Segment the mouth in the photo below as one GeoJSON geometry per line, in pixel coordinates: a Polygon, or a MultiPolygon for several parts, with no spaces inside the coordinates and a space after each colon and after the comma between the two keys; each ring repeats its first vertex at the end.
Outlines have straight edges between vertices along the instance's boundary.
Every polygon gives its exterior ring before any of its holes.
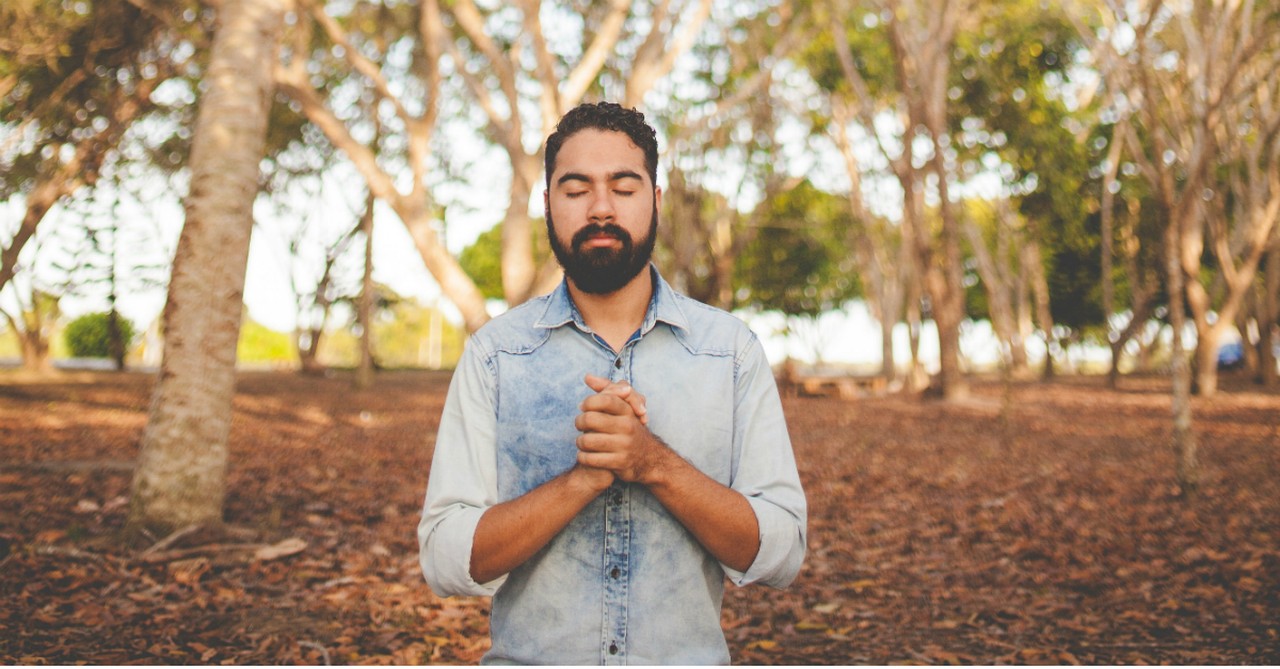
{"type": "Polygon", "coordinates": [[[581,250],[587,250],[609,248],[614,248],[625,245],[625,233],[620,229],[608,229],[615,226],[590,226],[580,231],[574,238],[575,247],[581,250]]]}
{"type": "Polygon", "coordinates": [[[617,237],[608,233],[600,233],[588,236],[581,245],[586,248],[599,248],[615,246],[622,242],[617,237]]]}

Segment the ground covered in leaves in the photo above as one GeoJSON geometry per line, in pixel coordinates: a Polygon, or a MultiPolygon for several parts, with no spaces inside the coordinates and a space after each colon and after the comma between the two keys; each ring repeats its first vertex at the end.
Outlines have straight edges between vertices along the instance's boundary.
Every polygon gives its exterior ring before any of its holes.
{"type": "MultiPolygon", "coordinates": [[[[782,593],[759,587],[729,589],[722,621],[736,662],[750,664],[982,664],[1280,664],[1280,396],[1228,378],[1226,392],[1193,404],[1204,475],[1199,495],[1185,498],[1174,482],[1167,378],[1124,379],[1116,391],[1097,379],[1063,379],[1051,384],[977,382],[973,399],[956,404],[899,397],[858,399],[786,398],[786,408],[810,508],[810,558],[794,586],[782,593]]],[[[39,382],[0,371],[0,663],[279,664],[475,663],[487,648],[486,599],[438,599],[422,582],[416,560],[415,528],[448,375],[411,372],[383,374],[371,391],[352,391],[349,377],[306,377],[285,373],[244,373],[235,403],[225,536],[161,536],[142,548],[119,545],[133,461],[146,419],[152,377],[139,374],[78,374],[39,382]]]]}

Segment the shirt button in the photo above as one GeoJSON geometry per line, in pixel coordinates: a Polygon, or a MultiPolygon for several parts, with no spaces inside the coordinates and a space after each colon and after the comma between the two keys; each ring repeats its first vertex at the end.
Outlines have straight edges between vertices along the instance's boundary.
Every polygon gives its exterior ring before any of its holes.
{"type": "Polygon", "coordinates": [[[620,571],[617,567],[613,567],[610,572],[610,576],[616,580],[620,575],[620,571]]]}
{"type": "Polygon", "coordinates": [[[622,362],[621,358],[617,358],[615,361],[615,368],[620,369],[622,366],[622,362]]]}
{"type": "Polygon", "coordinates": [[[616,643],[612,643],[609,647],[609,653],[612,655],[616,655],[619,651],[618,647],[616,643]]]}

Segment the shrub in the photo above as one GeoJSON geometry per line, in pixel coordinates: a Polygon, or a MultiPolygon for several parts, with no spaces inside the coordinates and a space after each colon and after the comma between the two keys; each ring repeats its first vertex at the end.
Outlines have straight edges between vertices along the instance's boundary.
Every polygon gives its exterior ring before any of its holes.
{"type": "MultiPolygon", "coordinates": [[[[64,332],[64,338],[70,353],[73,357],[94,358],[111,358],[110,314],[106,312],[88,314],[78,317],[69,324],[64,332]]],[[[127,319],[117,314],[116,319],[123,347],[127,351],[134,337],[135,332],[133,324],[127,319]]]]}

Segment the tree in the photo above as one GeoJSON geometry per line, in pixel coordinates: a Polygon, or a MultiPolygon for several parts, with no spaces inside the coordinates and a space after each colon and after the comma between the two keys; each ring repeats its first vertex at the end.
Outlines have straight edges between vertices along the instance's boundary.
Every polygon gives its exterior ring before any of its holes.
{"type": "Polygon", "coordinates": [[[1192,371],[1184,354],[1182,331],[1189,305],[1197,331],[1197,387],[1202,394],[1212,394],[1216,388],[1216,353],[1219,336],[1234,320],[1263,255],[1277,212],[1266,203],[1270,196],[1280,206],[1280,189],[1261,190],[1234,220],[1226,218],[1226,208],[1218,199],[1231,187],[1218,180],[1218,172],[1238,159],[1261,158],[1274,166],[1280,117],[1257,116],[1272,110],[1255,106],[1254,91],[1272,97],[1280,34],[1280,16],[1253,3],[1201,3],[1172,6],[1157,2],[1130,4],[1110,0],[1100,9],[1105,32],[1081,29],[1081,34],[1092,44],[1107,85],[1117,93],[1118,114],[1134,118],[1127,131],[1126,147],[1150,184],[1168,221],[1165,231],[1166,274],[1173,339],[1174,446],[1178,454],[1178,479],[1187,493],[1196,491],[1200,474],[1196,442],[1191,432],[1192,371]],[[1201,280],[1207,226],[1213,255],[1222,268],[1226,291],[1214,319],[1209,315],[1214,305],[1201,280]]]}
{"type": "Polygon", "coordinates": [[[778,70],[787,68],[787,59],[818,30],[802,17],[808,7],[767,3],[755,4],[737,3],[732,13],[721,17],[714,10],[707,29],[708,37],[691,48],[687,66],[664,88],[672,94],[652,111],[655,123],[669,140],[662,159],[667,178],[663,201],[665,225],[659,227],[657,262],[674,286],[698,300],[724,308],[733,306],[734,272],[738,256],[753,239],[773,197],[800,181],[788,173],[778,136],[779,127],[787,120],[803,120],[807,112],[800,107],[811,92],[788,84],[787,77],[775,76],[778,70]]]}
{"type": "Polygon", "coordinates": [[[868,62],[838,55],[848,51],[846,17],[857,16],[844,2],[833,2],[838,59],[862,126],[869,129],[903,191],[900,228],[914,277],[920,278],[928,298],[928,310],[938,330],[940,353],[939,383],[943,397],[953,401],[968,396],[968,386],[960,367],[959,328],[964,318],[964,292],[962,282],[961,233],[950,190],[955,180],[953,137],[948,128],[949,80],[956,37],[962,27],[978,18],[973,3],[966,0],[937,5],[911,0],[878,0],[864,4],[867,20],[852,30],[878,30],[889,47],[890,72],[868,71],[868,62]],[[881,136],[877,119],[883,112],[891,115],[897,127],[889,143],[881,136]],[[931,191],[936,202],[936,228],[926,209],[926,195],[931,191]]]}
{"type": "Polygon", "coordinates": [[[750,306],[757,309],[782,311],[792,323],[813,322],[822,314],[840,307],[861,293],[852,268],[854,258],[846,252],[844,231],[850,217],[847,200],[818,190],[807,180],[780,194],[769,202],[757,233],[738,260],[735,275],[736,306],[750,306]]]}
{"type": "Polygon", "coordinates": [[[445,246],[439,230],[439,209],[434,206],[429,178],[433,157],[433,142],[440,111],[444,78],[441,68],[444,43],[448,41],[438,0],[424,0],[420,7],[357,4],[335,18],[316,2],[306,1],[299,3],[306,14],[299,22],[286,49],[287,60],[276,68],[277,85],[323,135],[349,159],[365,181],[369,192],[387,204],[406,227],[426,267],[446,295],[459,309],[468,329],[473,330],[488,320],[483,297],[445,246]],[[395,166],[407,171],[407,191],[398,187],[395,166]],[[379,115],[376,121],[361,113],[363,109],[379,115]],[[351,95],[368,103],[351,106],[351,95]],[[312,68],[325,75],[312,75],[312,68]],[[392,59],[393,51],[403,56],[392,59]]]}
{"type": "Polygon", "coordinates": [[[645,95],[674,68],[676,60],[694,44],[712,9],[712,0],[669,0],[633,7],[632,0],[596,3],[581,12],[569,7],[544,4],[541,0],[529,0],[487,9],[470,0],[459,0],[447,6],[453,29],[447,47],[456,71],[483,112],[488,137],[506,153],[511,172],[502,239],[503,296],[511,307],[547,290],[559,277],[559,268],[553,261],[535,265],[528,209],[542,169],[542,142],[563,114],[586,99],[593,90],[611,92],[626,107],[643,107],[645,95]],[[581,40],[547,41],[542,26],[543,12],[554,13],[568,25],[577,24],[581,40]],[[526,109],[538,111],[526,116],[526,109]]]}
{"type": "Polygon", "coordinates": [[[367,195],[364,210],[360,219],[360,231],[364,238],[362,282],[357,307],[357,320],[360,330],[360,359],[355,378],[355,387],[360,390],[372,387],[375,364],[373,350],[373,320],[375,289],[373,278],[373,232],[375,200],[372,195],[367,195]]]}
{"type": "Polygon", "coordinates": [[[128,524],[135,531],[154,530],[169,531],[191,525],[221,522],[235,374],[234,364],[249,239],[252,228],[252,207],[259,188],[259,163],[263,157],[273,85],[271,69],[262,65],[276,60],[285,8],[284,0],[222,0],[206,78],[207,87],[200,100],[190,160],[190,190],[185,203],[186,221],[178,245],[164,314],[165,352],[132,485],[128,524]]]}
{"type": "Polygon", "coordinates": [[[29,289],[28,298],[24,299],[21,291],[16,290],[13,281],[8,286],[16,296],[18,307],[15,314],[0,307],[0,314],[4,315],[11,331],[18,340],[22,353],[23,367],[27,370],[42,374],[50,373],[53,369],[50,359],[50,344],[54,329],[61,314],[59,306],[60,297],[34,286],[29,289]]]}
{"type": "Polygon", "coordinates": [[[0,43],[22,46],[0,49],[0,123],[6,128],[6,139],[0,143],[0,200],[21,193],[25,198],[25,214],[0,252],[0,289],[13,277],[20,253],[48,212],[65,196],[97,181],[103,166],[133,123],[161,108],[151,97],[159,84],[181,74],[186,66],[182,45],[190,43],[177,27],[183,11],[192,11],[189,2],[140,3],[123,0],[88,0],[67,6],[49,2],[6,3],[0,7],[0,43]]]}

